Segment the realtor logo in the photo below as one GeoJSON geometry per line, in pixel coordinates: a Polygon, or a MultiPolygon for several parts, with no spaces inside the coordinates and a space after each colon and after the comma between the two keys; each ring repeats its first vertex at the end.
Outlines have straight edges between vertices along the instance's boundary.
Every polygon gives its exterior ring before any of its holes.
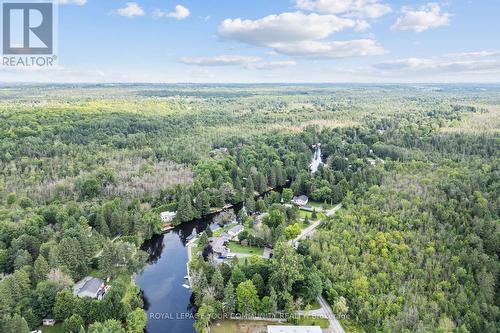
{"type": "Polygon", "coordinates": [[[50,2],[4,2],[2,5],[3,55],[31,55],[35,54],[42,55],[53,54],[53,49],[54,25],[53,4],[50,2]]]}
{"type": "Polygon", "coordinates": [[[55,67],[57,60],[56,36],[57,6],[50,0],[0,0],[1,4],[0,22],[2,43],[2,51],[3,55],[0,62],[0,66],[13,67],[55,67]]]}

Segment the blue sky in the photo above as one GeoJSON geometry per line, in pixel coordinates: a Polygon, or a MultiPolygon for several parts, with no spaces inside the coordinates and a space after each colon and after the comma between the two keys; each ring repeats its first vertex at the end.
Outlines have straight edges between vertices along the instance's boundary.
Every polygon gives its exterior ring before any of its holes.
{"type": "Polygon", "coordinates": [[[500,82],[500,19],[500,0],[401,1],[381,0],[137,0],[58,0],[59,67],[49,70],[0,68],[0,81],[97,82],[500,82]]]}

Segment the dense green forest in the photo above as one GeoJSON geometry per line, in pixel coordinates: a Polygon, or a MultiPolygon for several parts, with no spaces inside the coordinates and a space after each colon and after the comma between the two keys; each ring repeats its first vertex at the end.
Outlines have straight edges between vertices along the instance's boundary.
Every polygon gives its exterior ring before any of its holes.
{"type": "MultiPolygon", "coordinates": [[[[500,228],[499,223],[499,96],[497,87],[441,86],[254,86],[127,85],[121,86],[21,86],[0,88],[0,272],[0,324],[3,332],[22,332],[37,328],[47,315],[64,322],[67,333],[84,326],[89,332],[142,332],[146,320],[138,289],[129,277],[142,269],[146,258],[139,245],[161,231],[160,211],[177,210],[176,224],[193,220],[227,204],[245,203],[247,213],[270,211],[264,223],[268,232],[251,237],[274,246],[274,257],[268,261],[254,259],[215,268],[200,258],[191,263],[198,275],[193,289],[201,317],[220,311],[254,312],[292,312],[323,294],[335,310],[370,332],[500,332],[499,273],[500,228]],[[289,179],[294,194],[305,194],[318,202],[343,203],[345,208],[321,226],[321,230],[294,250],[285,242],[296,218],[297,210],[281,208],[279,193],[255,202],[255,195],[284,184],[289,179]],[[112,277],[112,289],[101,302],[72,296],[71,285],[89,274],[103,278],[112,277]],[[312,145],[321,141],[325,164],[314,174],[309,173],[312,145]]],[[[200,332],[206,327],[206,322],[196,321],[200,332]]]]}

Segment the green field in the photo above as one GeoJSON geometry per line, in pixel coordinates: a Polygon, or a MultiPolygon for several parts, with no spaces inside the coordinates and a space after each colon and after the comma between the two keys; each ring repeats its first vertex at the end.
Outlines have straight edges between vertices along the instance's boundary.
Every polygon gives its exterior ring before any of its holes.
{"type": "Polygon", "coordinates": [[[328,328],[329,326],[329,322],[328,320],[324,318],[312,317],[300,317],[302,318],[298,319],[297,325],[302,326],[319,326],[322,328],[328,328]]]}
{"type": "Polygon", "coordinates": [[[321,208],[325,210],[331,209],[335,206],[327,203],[314,201],[313,200],[309,200],[308,203],[309,206],[316,208],[321,208]]]}
{"type": "Polygon", "coordinates": [[[312,218],[312,212],[301,210],[300,209],[299,214],[300,218],[304,219],[306,216],[308,217],[310,221],[316,221],[316,220],[324,218],[325,215],[321,212],[317,212],[317,218],[315,219],[312,218]]]}
{"type": "Polygon", "coordinates": [[[242,246],[236,242],[232,241],[230,241],[228,245],[228,248],[234,253],[251,254],[259,256],[263,256],[264,248],[254,247],[248,247],[242,246]]]}
{"type": "Polygon", "coordinates": [[[53,326],[42,326],[39,328],[42,332],[43,333],[62,333],[64,332],[62,323],[57,323],[53,326]]]}
{"type": "Polygon", "coordinates": [[[351,321],[347,320],[339,320],[346,333],[366,333],[366,332],[360,325],[356,324],[351,321]]]}

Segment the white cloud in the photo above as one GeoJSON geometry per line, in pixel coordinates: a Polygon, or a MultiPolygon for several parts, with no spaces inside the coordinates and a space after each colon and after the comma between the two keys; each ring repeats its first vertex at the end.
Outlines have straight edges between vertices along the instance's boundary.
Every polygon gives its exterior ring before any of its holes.
{"type": "Polygon", "coordinates": [[[182,63],[190,65],[205,66],[225,66],[246,65],[250,63],[258,62],[262,60],[260,57],[245,56],[233,55],[219,55],[221,56],[205,57],[183,57],[179,59],[182,63]]]}
{"type": "Polygon", "coordinates": [[[363,32],[366,31],[371,28],[371,26],[367,21],[363,20],[357,20],[356,23],[356,25],[354,29],[359,32],[363,32]]]}
{"type": "Polygon", "coordinates": [[[290,60],[288,61],[277,61],[265,62],[251,63],[247,65],[245,66],[250,69],[265,70],[272,70],[290,67],[296,65],[295,61],[290,60]]]}
{"type": "Polygon", "coordinates": [[[271,48],[275,53],[316,58],[339,58],[385,54],[384,49],[375,41],[371,39],[365,39],[342,41],[326,41],[325,39],[332,34],[348,28],[352,28],[359,31],[367,29],[369,25],[366,21],[343,18],[333,15],[305,14],[301,12],[293,12],[276,15],[270,15],[257,20],[227,19],[218,26],[218,33],[222,38],[229,39],[253,45],[271,48]]]}
{"type": "Polygon", "coordinates": [[[467,58],[474,58],[500,56],[500,51],[477,51],[473,52],[468,52],[451,53],[447,55],[446,56],[446,57],[467,58]]]}
{"type": "Polygon", "coordinates": [[[430,28],[435,28],[449,25],[451,14],[449,13],[442,13],[439,4],[435,3],[429,3],[415,10],[409,7],[402,7],[403,16],[398,18],[394,25],[392,25],[391,30],[422,32],[430,28]]]}
{"type": "Polygon", "coordinates": [[[296,0],[296,7],[305,10],[333,14],[345,14],[351,16],[356,16],[368,18],[378,18],[392,11],[390,6],[377,0],[296,0]]]}
{"type": "Polygon", "coordinates": [[[182,20],[190,16],[190,12],[189,9],[181,5],[176,5],[175,10],[171,12],[164,12],[160,10],[156,10],[154,14],[154,16],[159,18],[161,17],[165,17],[174,18],[178,20],[182,20]]]}
{"type": "Polygon", "coordinates": [[[127,2],[125,7],[123,8],[118,9],[117,12],[120,16],[132,18],[133,17],[140,16],[144,16],[145,14],[143,8],[140,6],[135,2],[127,2]]]}
{"type": "Polygon", "coordinates": [[[221,56],[205,57],[183,57],[178,60],[185,64],[190,65],[210,67],[213,66],[240,66],[248,69],[267,70],[271,70],[295,66],[296,62],[291,60],[287,61],[275,61],[265,62],[261,57],[232,55],[219,55],[221,56]]]}
{"type": "Polygon", "coordinates": [[[87,2],[87,0],[56,0],[55,3],[61,5],[69,5],[73,4],[75,5],[82,6],[86,4],[87,2]]]}
{"type": "Polygon", "coordinates": [[[340,58],[355,57],[375,55],[380,55],[386,53],[383,47],[381,46],[375,41],[371,39],[358,39],[360,40],[338,41],[327,42],[317,41],[304,41],[295,43],[275,44],[274,49],[278,52],[284,54],[298,56],[304,56],[316,58],[340,58]]]}
{"type": "Polygon", "coordinates": [[[373,67],[385,73],[401,75],[405,74],[414,75],[427,75],[450,74],[491,74],[500,72],[500,59],[496,59],[500,53],[496,53],[492,52],[488,54],[477,52],[463,53],[451,54],[433,58],[413,58],[401,59],[375,64],[373,67]],[[490,59],[477,59],[479,53],[485,55],[479,57],[493,57],[490,59]]]}
{"type": "Polygon", "coordinates": [[[311,40],[317,40],[325,38],[332,34],[347,28],[352,28],[356,26],[356,22],[354,20],[342,18],[332,15],[305,14],[300,12],[289,12],[276,15],[270,15],[260,19],[255,20],[229,19],[224,20],[218,27],[218,33],[221,37],[259,46],[267,46],[271,47],[277,43],[290,43],[311,40]]]}

